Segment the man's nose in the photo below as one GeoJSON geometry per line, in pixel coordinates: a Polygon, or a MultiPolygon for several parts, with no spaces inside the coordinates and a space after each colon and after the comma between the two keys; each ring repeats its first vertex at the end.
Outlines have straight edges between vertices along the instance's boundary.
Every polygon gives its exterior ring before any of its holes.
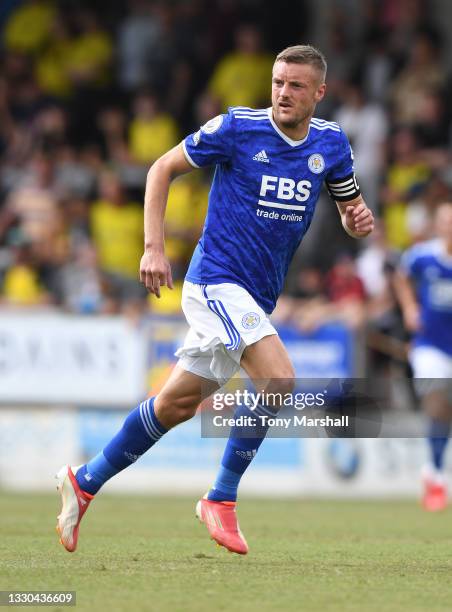
{"type": "Polygon", "coordinates": [[[289,94],[289,87],[288,83],[284,83],[281,88],[280,91],[280,96],[282,96],[287,97],[289,94]]]}

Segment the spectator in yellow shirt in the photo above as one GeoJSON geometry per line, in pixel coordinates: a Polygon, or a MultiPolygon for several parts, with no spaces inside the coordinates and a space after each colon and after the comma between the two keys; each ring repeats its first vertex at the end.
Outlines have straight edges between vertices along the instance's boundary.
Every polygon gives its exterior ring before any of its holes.
{"type": "Polygon", "coordinates": [[[51,26],[51,39],[42,52],[40,52],[35,62],[35,73],[36,79],[42,91],[48,94],[59,97],[67,97],[73,93],[72,84],[68,69],[68,63],[71,52],[73,41],[69,33],[67,24],[61,15],[56,15],[51,26]]]}
{"type": "Polygon", "coordinates": [[[10,305],[16,307],[33,307],[47,304],[49,301],[49,297],[42,285],[40,280],[38,271],[35,266],[29,241],[19,230],[14,235],[11,250],[12,262],[5,273],[1,289],[1,300],[3,304],[10,305]]]}
{"type": "Polygon", "coordinates": [[[219,100],[224,111],[230,106],[239,106],[259,107],[269,103],[268,83],[271,79],[273,58],[261,49],[261,34],[255,26],[249,25],[244,25],[239,27],[235,34],[235,41],[236,47],[234,51],[223,58],[216,67],[209,86],[210,93],[219,100]]]}
{"type": "Polygon", "coordinates": [[[412,241],[408,225],[407,211],[410,201],[419,189],[430,179],[431,171],[427,164],[421,158],[418,151],[414,132],[408,128],[401,128],[392,137],[393,161],[388,167],[385,185],[383,189],[383,209],[382,213],[389,246],[398,249],[406,249],[412,241]]]}
{"type": "Polygon", "coordinates": [[[77,18],[80,23],[81,32],[76,36],[70,34],[68,24],[63,15],[59,14],[54,16],[51,26],[51,40],[37,57],[35,64],[35,72],[37,80],[42,90],[47,93],[59,97],[67,97],[74,94],[74,89],[81,87],[92,87],[96,89],[108,84],[110,76],[110,65],[113,58],[113,46],[109,35],[99,27],[96,16],[89,11],[81,11],[77,18]]]}
{"type": "Polygon", "coordinates": [[[149,293],[148,300],[152,312],[163,315],[181,314],[180,304],[182,292],[183,279],[192,253],[201,233],[207,209],[207,205],[209,188],[204,181],[201,173],[191,173],[182,176],[173,182],[170,188],[165,216],[165,247],[166,255],[170,259],[173,273],[173,291],[166,292],[162,299],[158,299],[149,293]]]}
{"type": "Polygon", "coordinates": [[[202,173],[192,173],[181,176],[173,182],[170,188],[165,216],[166,248],[167,257],[173,262],[173,276],[177,276],[177,268],[181,268],[180,272],[181,276],[185,274],[186,268],[190,259],[195,246],[201,234],[206,213],[209,189],[202,179],[202,173]]]}
{"type": "Polygon", "coordinates": [[[109,34],[100,27],[96,15],[92,12],[88,10],[81,10],[78,16],[78,20],[81,30],[81,34],[73,39],[68,55],[67,62],[67,68],[72,81],[77,85],[87,85],[102,86],[108,83],[110,74],[109,73],[110,65],[113,58],[113,46],[109,34]]]}
{"type": "Polygon", "coordinates": [[[173,118],[169,114],[160,111],[156,96],[146,93],[142,93],[135,98],[133,107],[134,115],[129,128],[129,148],[131,155],[136,162],[148,165],[176,145],[179,141],[177,126],[173,118]]]}
{"type": "Polygon", "coordinates": [[[100,196],[99,200],[93,203],[90,214],[90,227],[93,240],[98,252],[100,266],[103,270],[117,275],[126,279],[136,279],[138,284],[138,274],[140,259],[142,254],[144,237],[143,232],[143,211],[142,206],[136,203],[127,201],[119,178],[111,171],[104,171],[101,176],[99,188],[100,196]]]}
{"type": "Polygon", "coordinates": [[[29,0],[12,13],[5,27],[4,34],[4,44],[7,50],[26,53],[35,53],[42,47],[49,37],[53,20],[55,15],[55,9],[52,2],[46,2],[42,0],[29,0]]]}

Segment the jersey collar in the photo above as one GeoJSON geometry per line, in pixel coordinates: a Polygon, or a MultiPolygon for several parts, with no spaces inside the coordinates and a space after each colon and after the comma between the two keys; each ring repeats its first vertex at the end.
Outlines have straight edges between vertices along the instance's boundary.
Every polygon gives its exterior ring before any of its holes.
{"type": "Polygon", "coordinates": [[[267,113],[272,126],[281,138],[291,146],[294,147],[298,146],[304,143],[308,139],[310,128],[309,124],[307,135],[301,140],[294,140],[289,137],[281,131],[275,122],[273,118],[272,111],[272,107],[267,108],[267,113]]]}

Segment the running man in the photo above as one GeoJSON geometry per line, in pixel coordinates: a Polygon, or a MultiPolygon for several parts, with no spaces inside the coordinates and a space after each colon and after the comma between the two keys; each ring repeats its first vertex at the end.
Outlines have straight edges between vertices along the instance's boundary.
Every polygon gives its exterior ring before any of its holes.
{"type": "MultiPolygon", "coordinates": [[[[172,287],[171,269],[164,250],[164,214],[170,183],[176,176],[200,167],[216,165],[209,198],[209,207],[202,236],[193,254],[183,289],[182,307],[190,328],[183,347],[176,353],[179,361],[160,393],[144,401],[130,413],[119,432],[100,453],[85,465],[76,467],[64,466],[57,475],[64,505],[57,526],[62,543],[69,552],[76,549],[80,520],[94,496],[106,481],[131,464],[152,447],[168,430],[193,416],[202,400],[235,374],[242,367],[250,378],[265,393],[287,393],[293,390],[294,371],[287,352],[269,319],[282,288],[289,264],[310,224],[324,181],[339,211],[344,231],[356,238],[366,237],[373,230],[373,216],[362,198],[353,168],[353,158],[349,142],[338,124],[313,118],[314,110],[325,94],[326,61],[323,55],[313,47],[300,45],[287,48],[276,57],[272,80],[272,107],[265,109],[235,107],[211,120],[155,162],[148,173],[145,200],[145,249],[140,266],[141,280],[150,292],[160,297],[162,286],[172,287]]],[[[230,435],[215,484],[197,504],[197,514],[217,543],[236,553],[247,554],[248,546],[239,528],[236,515],[237,489],[242,476],[256,454],[263,438],[242,438],[230,435]]],[[[261,406],[253,413],[241,407],[249,415],[273,415],[277,407],[261,406]]]]}
{"type": "Polygon", "coordinates": [[[437,238],[423,243],[416,244],[403,254],[401,265],[401,269],[397,277],[397,290],[403,313],[405,325],[415,336],[410,357],[414,375],[417,380],[416,387],[421,396],[424,409],[430,421],[428,435],[431,457],[430,464],[425,467],[423,473],[423,482],[424,488],[422,502],[425,509],[429,511],[436,511],[444,509],[447,503],[447,491],[444,473],[444,458],[449,437],[452,414],[451,392],[452,370],[452,203],[446,203],[439,206],[435,215],[435,227],[437,238]]]}

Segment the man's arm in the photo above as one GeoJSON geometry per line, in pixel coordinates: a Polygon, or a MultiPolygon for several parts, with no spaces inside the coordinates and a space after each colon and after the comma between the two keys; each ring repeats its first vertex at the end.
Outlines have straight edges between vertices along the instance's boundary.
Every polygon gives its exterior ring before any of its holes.
{"type": "Polygon", "coordinates": [[[169,289],[173,288],[170,263],[165,256],[164,247],[164,218],[170,184],[175,177],[193,170],[193,166],[187,161],[183,151],[182,144],[179,144],[161,157],[152,165],[147,175],[144,208],[144,231],[145,239],[144,252],[140,264],[140,280],[152,294],[160,298],[160,287],[166,285],[169,289]]]}
{"type": "Polygon", "coordinates": [[[409,331],[414,332],[418,331],[420,327],[420,310],[413,285],[409,277],[402,271],[398,270],[394,276],[393,286],[402,311],[405,326],[409,331]]]}
{"type": "Polygon", "coordinates": [[[361,195],[349,201],[335,201],[339,211],[344,229],[352,238],[363,238],[369,235],[374,230],[374,219],[372,211],[367,206],[361,195]]]}

